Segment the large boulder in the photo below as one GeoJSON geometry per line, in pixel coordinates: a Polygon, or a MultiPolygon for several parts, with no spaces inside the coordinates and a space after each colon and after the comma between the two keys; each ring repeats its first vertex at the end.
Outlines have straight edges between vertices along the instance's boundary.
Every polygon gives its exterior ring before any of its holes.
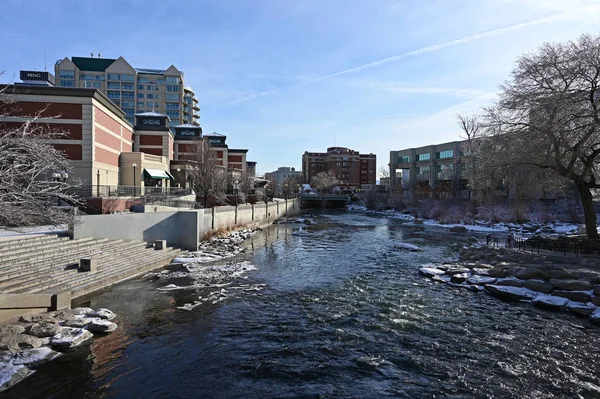
{"type": "Polygon", "coordinates": [[[458,273],[451,275],[451,277],[450,282],[456,284],[461,284],[465,282],[470,276],[472,274],[468,273],[458,273]]]}
{"type": "Polygon", "coordinates": [[[584,291],[577,291],[557,290],[552,291],[552,295],[562,297],[577,302],[581,302],[586,303],[591,301],[591,296],[588,292],[584,291]]]}
{"type": "Polygon", "coordinates": [[[19,383],[34,372],[22,365],[14,365],[9,363],[7,364],[0,363],[0,392],[4,391],[19,383]]]}
{"type": "Polygon", "coordinates": [[[525,288],[519,287],[506,286],[494,285],[486,285],[485,288],[486,291],[495,296],[499,297],[503,299],[514,300],[532,300],[539,294],[535,292],[525,288]]]}
{"type": "Polygon", "coordinates": [[[436,268],[427,267],[423,267],[419,269],[419,273],[427,277],[432,277],[437,275],[441,275],[445,273],[444,271],[436,268]]]}
{"type": "Polygon", "coordinates": [[[94,318],[87,324],[86,329],[92,332],[106,332],[104,333],[115,331],[117,328],[117,324],[105,319],[94,318]]]}
{"type": "Polygon", "coordinates": [[[99,308],[92,312],[93,313],[88,313],[87,316],[95,318],[99,318],[109,320],[113,320],[116,316],[116,314],[110,310],[105,308],[99,308]]]}
{"type": "Polygon", "coordinates": [[[42,322],[33,324],[27,332],[27,334],[40,338],[53,336],[60,332],[61,328],[58,324],[47,322],[42,322]]]}
{"type": "Polygon", "coordinates": [[[467,268],[463,267],[452,267],[454,268],[449,268],[446,270],[446,274],[452,275],[459,274],[470,273],[471,270],[467,268]]]}
{"type": "Polygon", "coordinates": [[[574,274],[567,271],[563,269],[550,269],[548,270],[544,270],[543,273],[543,277],[545,280],[556,279],[575,279],[576,277],[574,274]]]}
{"type": "Polygon", "coordinates": [[[594,312],[597,308],[597,306],[596,306],[591,303],[584,303],[572,301],[569,301],[569,302],[566,307],[567,310],[576,313],[585,315],[589,315],[594,312]]]}
{"type": "Polygon", "coordinates": [[[15,354],[12,360],[11,359],[12,364],[19,365],[33,366],[41,363],[53,360],[62,354],[47,347],[43,346],[38,348],[21,350],[15,354]]]}
{"type": "Polygon", "coordinates": [[[82,315],[72,315],[70,318],[64,319],[61,323],[63,326],[77,328],[82,328],[86,326],[92,319],[91,317],[87,317],[82,315]]]}
{"type": "Polygon", "coordinates": [[[24,323],[40,323],[42,322],[47,323],[58,324],[58,320],[56,318],[49,315],[35,315],[31,314],[33,315],[24,315],[20,317],[19,321],[23,322],[24,323]]]}
{"type": "Polygon", "coordinates": [[[491,277],[500,278],[504,278],[508,276],[511,269],[510,267],[495,267],[497,268],[490,269],[488,270],[487,275],[491,277]]]}
{"type": "Polygon", "coordinates": [[[472,284],[478,285],[495,284],[497,280],[496,278],[478,275],[474,275],[467,279],[467,283],[472,284]]]}
{"type": "Polygon", "coordinates": [[[529,289],[546,294],[548,294],[553,291],[554,287],[549,283],[545,281],[541,280],[526,280],[524,286],[529,289]]]}
{"type": "Polygon", "coordinates": [[[462,233],[467,232],[467,228],[464,226],[456,225],[458,226],[454,226],[449,229],[450,232],[455,232],[462,233]]]}
{"type": "Polygon", "coordinates": [[[79,328],[63,327],[59,333],[52,337],[50,344],[57,347],[66,348],[77,346],[84,342],[93,337],[93,334],[89,331],[85,329],[79,328]]]}
{"type": "Polygon", "coordinates": [[[543,279],[543,272],[537,268],[519,267],[515,267],[512,271],[511,275],[517,278],[524,280],[539,279],[543,279]]]}
{"type": "Polygon", "coordinates": [[[561,310],[565,308],[569,301],[567,298],[564,298],[550,295],[542,294],[538,294],[531,302],[536,306],[556,310],[561,310]]]}
{"type": "Polygon", "coordinates": [[[0,336],[0,349],[5,350],[17,351],[23,349],[37,348],[42,346],[43,342],[38,338],[30,335],[22,334],[18,334],[16,335],[10,335],[0,336]]]}
{"type": "Polygon", "coordinates": [[[550,279],[550,284],[552,284],[556,289],[561,290],[566,290],[583,291],[592,290],[594,286],[590,281],[583,280],[563,279],[550,279]]]}
{"type": "Polygon", "coordinates": [[[590,320],[595,323],[600,324],[600,308],[598,308],[593,312],[592,312],[590,316],[590,320]]]}
{"type": "Polygon", "coordinates": [[[7,336],[17,335],[22,333],[25,332],[25,328],[23,326],[19,325],[0,325],[0,338],[7,336]]]}
{"type": "Polygon", "coordinates": [[[512,277],[508,277],[508,278],[497,279],[496,285],[506,286],[519,287],[524,287],[525,285],[525,281],[512,277]]]}

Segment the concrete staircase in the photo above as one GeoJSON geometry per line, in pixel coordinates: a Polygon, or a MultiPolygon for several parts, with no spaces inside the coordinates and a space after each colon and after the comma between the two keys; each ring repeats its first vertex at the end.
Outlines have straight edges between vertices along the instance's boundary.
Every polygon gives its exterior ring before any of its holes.
{"type": "Polygon", "coordinates": [[[70,292],[69,299],[79,297],[127,279],[135,277],[155,268],[168,264],[174,258],[185,251],[169,247],[163,250],[156,250],[145,242],[87,238],[73,240],[55,235],[31,235],[11,238],[0,238],[0,321],[11,315],[18,314],[19,302],[24,303],[30,310],[43,308],[51,296],[70,292]],[[83,272],[79,270],[80,259],[90,257],[97,262],[97,272],[83,272]],[[31,305],[36,302],[35,298],[39,298],[40,307],[31,305]]]}

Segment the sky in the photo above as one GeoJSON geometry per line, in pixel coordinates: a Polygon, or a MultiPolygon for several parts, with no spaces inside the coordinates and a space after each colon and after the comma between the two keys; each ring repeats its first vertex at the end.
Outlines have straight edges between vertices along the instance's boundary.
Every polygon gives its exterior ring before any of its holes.
{"type": "Polygon", "coordinates": [[[204,131],[225,134],[230,148],[248,148],[248,160],[256,161],[259,175],[287,165],[300,170],[303,151],[325,152],[328,147],[339,146],[377,155],[378,169],[388,164],[390,151],[460,140],[462,135],[456,123],[457,114],[468,114],[493,103],[501,84],[509,78],[518,56],[533,51],[545,42],[576,40],[583,33],[600,34],[600,0],[180,0],[176,1],[132,0],[74,1],[66,0],[3,0],[0,16],[0,36],[3,50],[0,59],[1,82],[18,80],[18,70],[43,70],[45,62],[52,73],[56,61],[62,58],[100,53],[106,58],[124,57],[134,67],[167,68],[172,64],[184,72],[185,85],[193,88],[200,103],[200,122],[204,131]]]}

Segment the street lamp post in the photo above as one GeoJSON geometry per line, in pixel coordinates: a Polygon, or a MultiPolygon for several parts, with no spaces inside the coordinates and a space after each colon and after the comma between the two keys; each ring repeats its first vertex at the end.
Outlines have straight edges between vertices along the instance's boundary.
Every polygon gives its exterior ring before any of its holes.
{"type": "Polygon", "coordinates": [[[287,202],[288,190],[288,183],[287,183],[283,186],[285,187],[284,189],[284,193],[285,199],[287,202]]]}
{"type": "Polygon", "coordinates": [[[135,197],[136,193],[136,168],[137,164],[135,163],[132,164],[133,170],[133,194],[135,197]]]}
{"type": "Polygon", "coordinates": [[[96,183],[97,187],[96,187],[97,189],[97,197],[100,197],[100,172],[101,171],[97,170],[97,185],[96,183]]]}
{"type": "Polygon", "coordinates": [[[239,182],[238,179],[235,179],[233,183],[234,185],[233,189],[234,187],[235,205],[235,206],[237,210],[238,200],[238,186],[239,182]]]}

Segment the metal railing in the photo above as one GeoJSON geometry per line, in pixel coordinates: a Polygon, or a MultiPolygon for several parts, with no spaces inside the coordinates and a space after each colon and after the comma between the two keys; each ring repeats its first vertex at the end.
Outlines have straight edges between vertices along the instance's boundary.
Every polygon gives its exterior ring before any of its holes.
{"type": "Polygon", "coordinates": [[[178,197],[191,194],[191,189],[187,188],[161,187],[150,187],[130,186],[118,185],[114,186],[104,185],[83,185],[85,186],[70,187],[67,191],[71,194],[75,195],[81,198],[102,197],[129,197],[140,196],[163,197],[178,197]]]}
{"type": "MultiPolygon", "coordinates": [[[[584,255],[593,255],[600,256],[600,240],[591,240],[586,238],[566,237],[545,237],[535,236],[527,239],[513,236],[513,234],[508,234],[504,245],[508,248],[514,248],[540,254],[541,251],[548,251],[557,253],[561,253],[565,256],[569,253],[575,254],[575,256],[584,255]]],[[[499,247],[499,238],[487,234],[487,246],[499,247]]]]}

